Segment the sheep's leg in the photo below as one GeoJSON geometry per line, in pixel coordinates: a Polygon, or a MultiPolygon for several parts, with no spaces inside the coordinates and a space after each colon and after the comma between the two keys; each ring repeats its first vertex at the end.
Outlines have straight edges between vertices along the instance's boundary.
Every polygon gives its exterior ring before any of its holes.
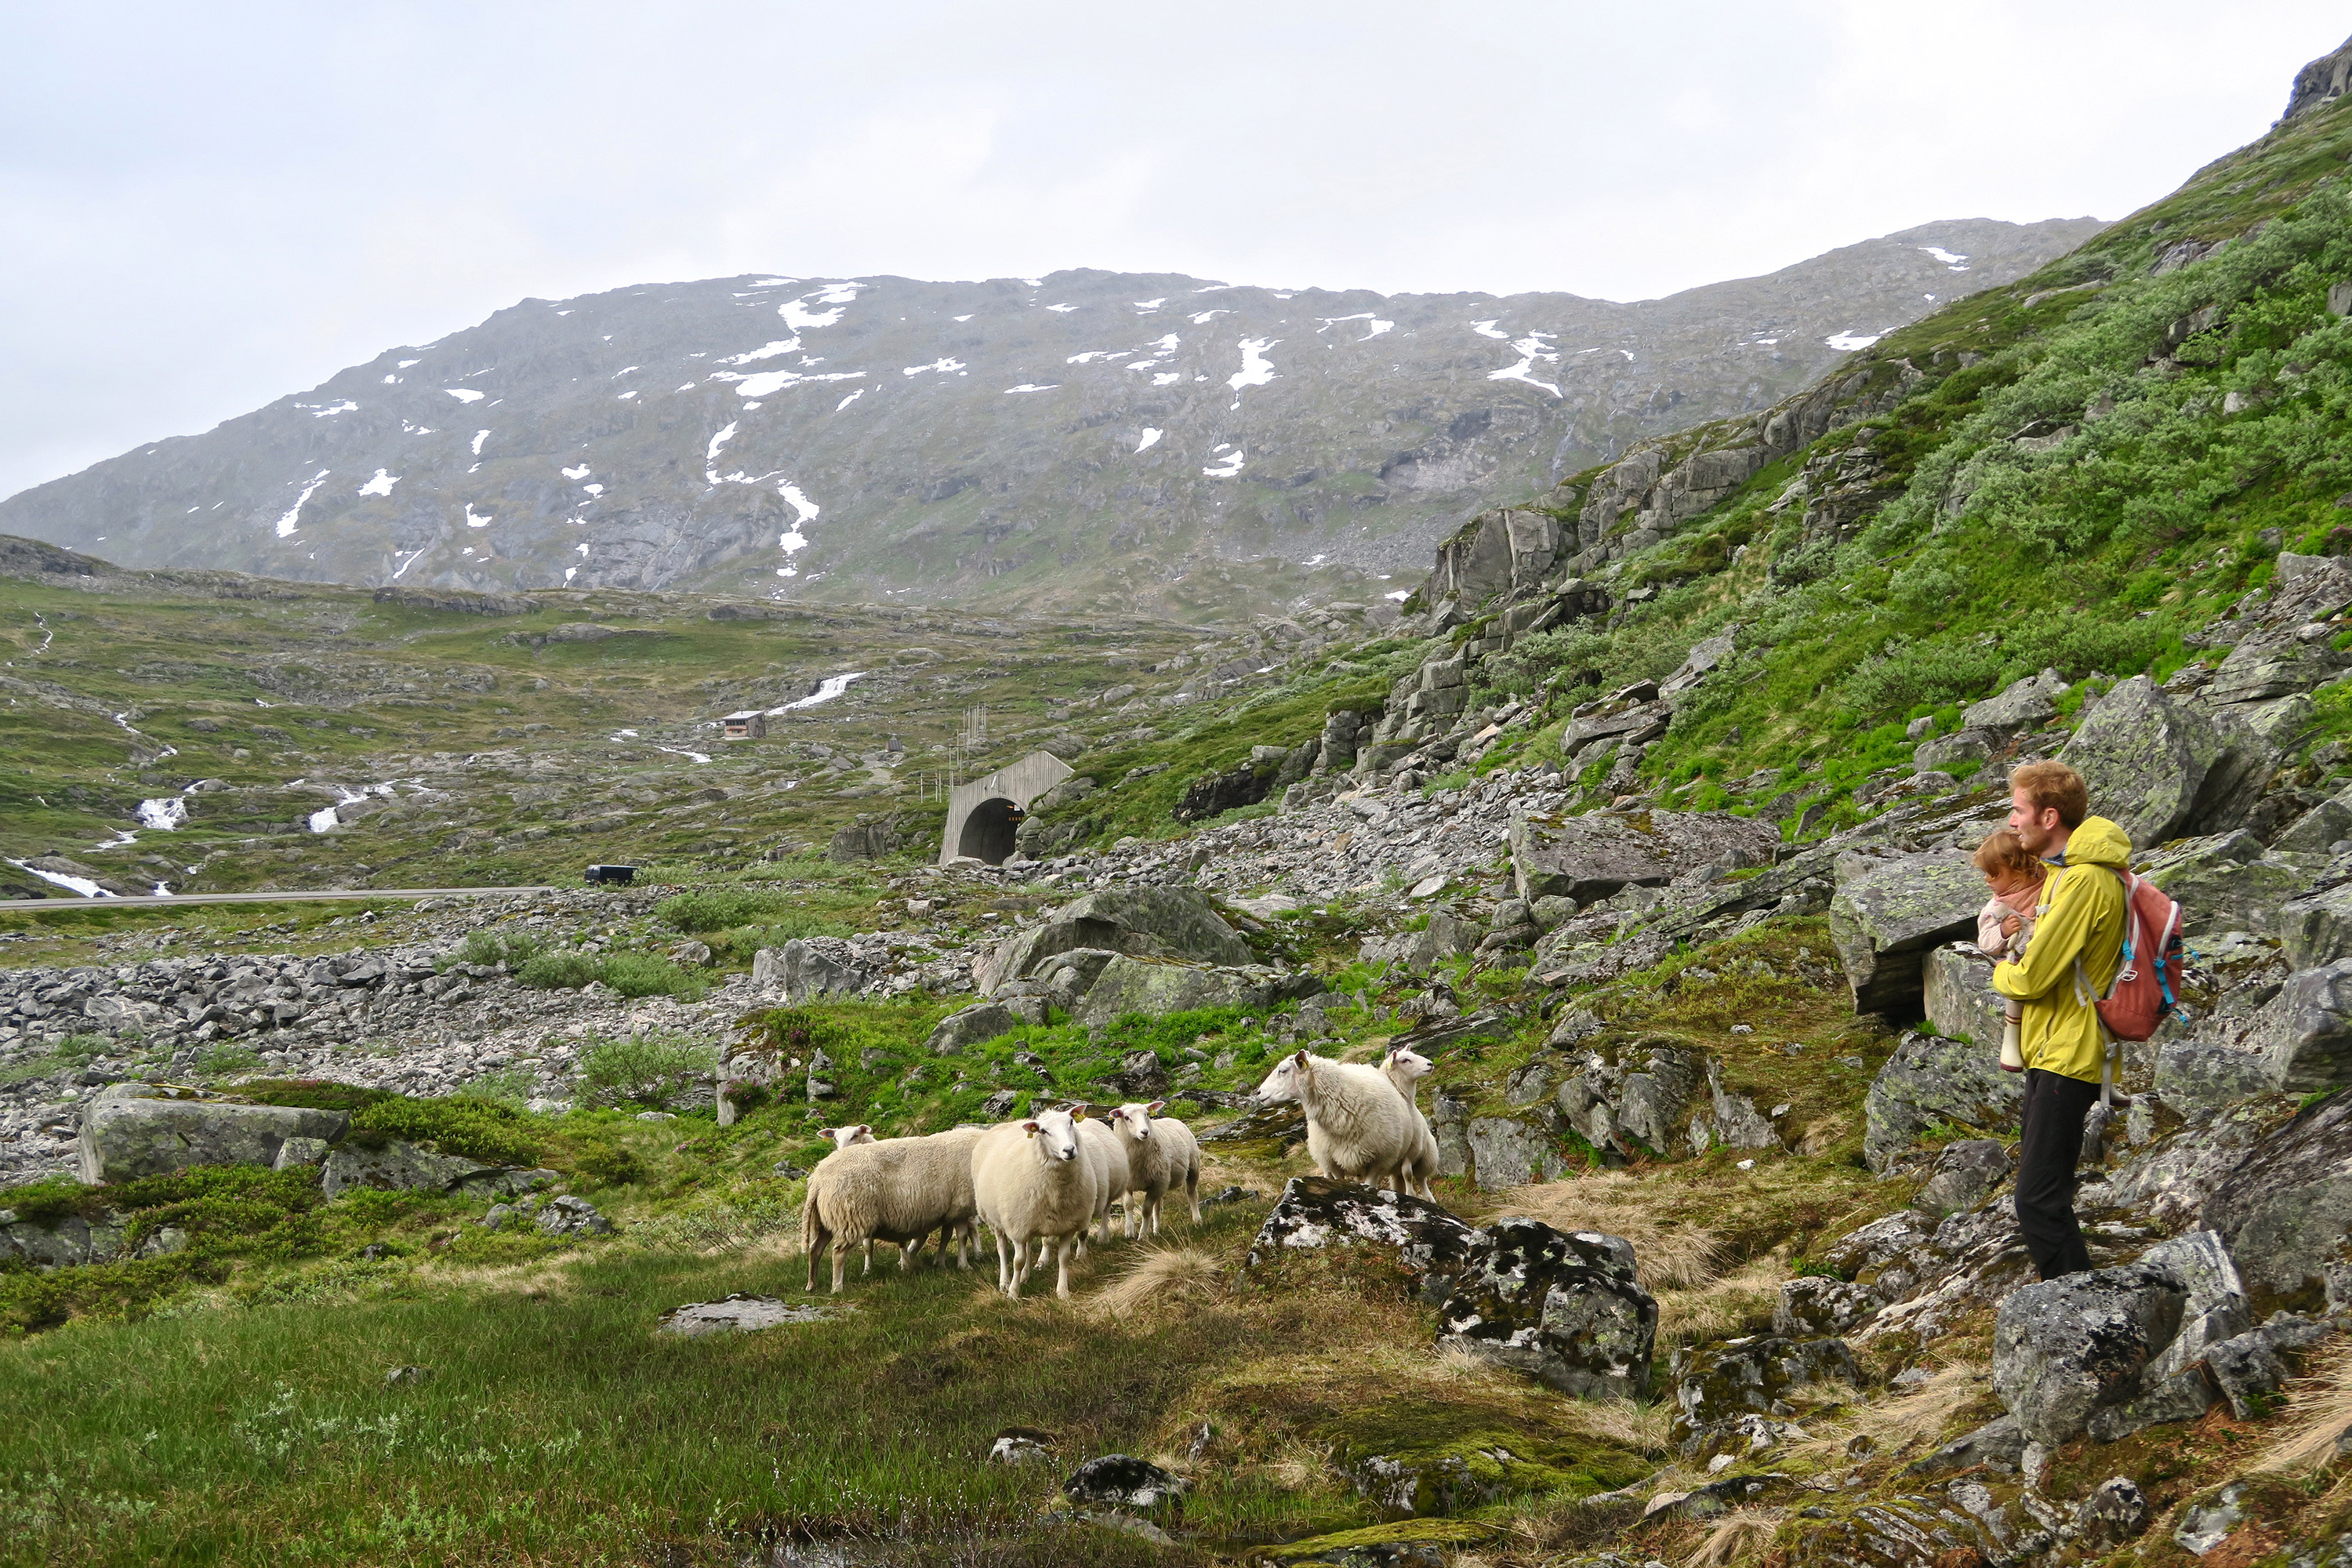
{"type": "Polygon", "coordinates": [[[825,1250],[832,1238],[831,1233],[823,1227],[821,1221],[812,1235],[804,1238],[808,1256],[806,1292],[814,1294],[817,1289],[820,1254],[825,1250]]]}
{"type": "Polygon", "coordinates": [[[873,1264],[873,1255],[874,1242],[870,1237],[864,1242],[863,1252],[864,1264],[861,1277],[870,1277],[873,1264]]]}
{"type": "Polygon", "coordinates": [[[1066,1300],[1070,1298],[1069,1279],[1069,1268],[1071,1247],[1069,1241],[1066,1238],[1061,1243],[1057,1250],[1059,1267],[1056,1284],[1055,1294],[1058,1299],[1066,1300]]]}
{"type": "Polygon", "coordinates": [[[1010,1268],[1008,1242],[1003,1233],[1000,1230],[993,1233],[1000,1267],[997,1286],[1000,1291],[1009,1291],[1010,1280],[1010,1268]]]}
{"type": "Polygon", "coordinates": [[[846,1237],[836,1237],[833,1247],[832,1294],[840,1295],[844,1289],[846,1259],[849,1249],[853,1244],[846,1237]]]}
{"type": "Polygon", "coordinates": [[[1202,1222],[1199,1191],[1200,1173],[1197,1163],[1188,1170],[1185,1184],[1192,1226],[1198,1226],[1202,1222]]]}

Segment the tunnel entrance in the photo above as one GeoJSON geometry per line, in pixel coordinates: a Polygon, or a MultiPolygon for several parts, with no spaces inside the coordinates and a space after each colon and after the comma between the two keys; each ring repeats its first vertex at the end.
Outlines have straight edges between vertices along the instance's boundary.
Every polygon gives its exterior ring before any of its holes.
{"type": "Polygon", "coordinates": [[[960,855],[976,858],[990,865],[1001,864],[1014,852],[1016,829],[1025,814],[1010,800],[999,797],[984,800],[972,808],[963,825],[958,849],[960,855]]]}

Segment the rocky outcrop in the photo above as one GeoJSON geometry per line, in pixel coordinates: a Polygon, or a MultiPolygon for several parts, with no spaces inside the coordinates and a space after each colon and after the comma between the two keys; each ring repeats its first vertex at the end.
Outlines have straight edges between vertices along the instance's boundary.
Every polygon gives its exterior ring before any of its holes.
{"type": "Polygon", "coordinates": [[[1945,942],[1974,937],[1974,916],[1983,899],[1983,881],[1965,856],[1948,854],[1898,856],[1878,860],[1861,856],[1839,858],[1837,889],[1830,906],[1830,932],[1845,969],[1857,1013],[1879,1013],[1899,1023],[1921,1016],[1925,1006],[1923,967],[1929,951],[1945,942]]]}
{"type": "Polygon", "coordinates": [[[1633,1248],[1622,1239],[1592,1232],[1562,1233],[1535,1219],[1505,1217],[1486,1230],[1440,1308],[1438,1343],[1528,1374],[1561,1393],[1579,1397],[1647,1398],[1658,1308],[1636,1280],[1633,1248]]]}
{"type": "Polygon", "coordinates": [[[2015,1129],[2023,1100],[2022,1075],[2001,1072],[1994,1049],[1915,1032],[1906,1035],[1874,1079],[1865,1098],[1865,1157],[1874,1170],[1885,1171],[1928,1128],[1948,1124],[2000,1132],[2015,1129]]]}
{"type": "Polygon", "coordinates": [[[1839,1380],[1859,1389],[1864,1379],[1848,1346],[1838,1338],[1794,1340],[1770,1336],[1737,1339],[1712,1347],[1677,1350],[1672,1363],[1675,1413],[1669,1430],[1669,1443],[1682,1452],[1696,1453],[1709,1433],[1723,1424],[1751,1415],[1788,1419],[1796,1412],[1784,1396],[1792,1389],[1839,1380]]]}
{"type": "Polygon", "coordinates": [[[1083,948],[1135,956],[1225,965],[1251,965],[1255,958],[1245,939],[1222,917],[1210,895],[1193,888],[1145,886],[1112,889],[1080,896],[1037,925],[1004,940],[981,967],[976,977],[982,992],[993,995],[1008,982],[1031,976],[1054,955],[1083,948]]]}
{"type": "Polygon", "coordinates": [[[2028,1439],[2052,1448],[2083,1433],[2099,1409],[2122,1404],[2139,1391],[2141,1371],[2178,1331],[2188,1293],[2179,1282],[2158,1266],[2144,1263],[2083,1273],[2026,1286],[2004,1302],[1997,1318],[1993,1366],[1995,1390],[2028,1439]]]}
{"type": "Polygon", "coordinates": [[[1246,1261],[1251,1268],[1268,1265],[1287,1255],[1319,1251],[1335,1247],[1367,1247],[1390,1256],[1426,1300],[1443,1300],[1455,1277],[1467,1268],[1483,1242],[1482,1235],[1444,1209],[1414,1196],[1317,1176],[1293,1177],[1255,1237],[1246,1261]]]}
{"type": "Polygon", "coordinates": [[[1990,984],[1991,966],[1946,945],[1931,950],[1923,963],[1923,1008],[1927,1027],[1937,1036],[1997,1051],[2002,1036],[2003,1017],[2001,999],[1990,984]]]}
{"type": "Polygon", "coordinates": [[[340,1140],[349,1129],[350,1118],[345,1112],[249,1104],[173,1086],[128,1082],[105,1088],[86,1105],[80,1121],[80,1178],[88,1184],[116,1183],[205,1165],[247,1164],[274,1167],[282,1145],[291,1139],[340,1140]]]}
{"type": "Polygon", "coordinates": [[[1713,813],[1596,813],[1564,818],[1513,817],[1510,835],[1511,866],[1517,891],[1523,900],[1559,895],[1587,904],[1628,886],[1659,886],[1711,865],[1726,871],[1770,864],[1780,838],[1771,823],[1713,813]]]}
{"type": "Polygon", "coordinates": [[[2116,822],[2136,847],[2152,847],[2185,835],[2225,832],[2243,819],[2275,764],[2276,754],[2256,736],[2208,710],[2171,695],[2143,674],[2120,682],[2081,722],[2059,755],[2084,775],[2099,813],[2116,822]]]}
{"type": "Polygon", "coordinates": [[[2338,1093],[2296,1115],[2286,1126],[2263,1140],[2205,1198],[2199,1217],[2228,1245],[2254,1311],[2352,1308],[2352,1094],[2338,1093]]]}
{"type": "Polygon", "coordinates": [[[357,1136],[326,1155],[321,1171],[320,1188],[331,1200],[358,1188],[394,1191],[415,1190],[513,1195],[560,1179],[552,1170],[525,1170],[445,1153],[428,1146],[399,1141],[362,1140],[357,1136]]]}

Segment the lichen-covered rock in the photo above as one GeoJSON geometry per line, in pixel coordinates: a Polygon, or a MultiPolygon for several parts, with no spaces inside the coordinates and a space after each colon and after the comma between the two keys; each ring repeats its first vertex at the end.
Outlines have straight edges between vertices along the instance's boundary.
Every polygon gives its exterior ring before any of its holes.
{"type": "Polygon", "coordinates": [[[2283,924],[2290,901],[2309,886],[2308,874],[2284,860],[2268,856],[2259,839],[2242,829],[2173,845],[2144,864],[2148,879],[2194,913],[2200,931],[2238,930],[2260,935],[2284,934],[2283,924]]]}
{"type": "Polygon", "coordinates": [[[1962,712],[1961,722],[1964,727],[2009,731],[2042,726],[2058,715],[2054,699],[2068,689],[2068,684],[2053,668],[2011,683],[1996,696],[1973,704],[1962,712]]]}
{"type": "Polygon", "coordinates": [[[398,1141],[375,1142],[373,1138],[366,1142],[348,1142],[330,1152],[321,1168],[321,1189],[331,1200],[359,1187],[390,1191],[419,1190],[509,1195],[557,1178],[553,1171],[526,1171],[457,1155],[446,1154],[425,1145],[398,1141]]]}
{"type": "Polygon", "coordinates": [[[2272,1081],[2285,1092],[2301,1093],[2334,1088],[2352,1080],[2352,958],[2292,973],[2274,998],[2260,1010],[2246,1038],[2267,1055],[2272,1081]]]}
{"type": "Polygon", "coordinates": [[[1145,1459],[1124,1454],[1102,1455],[1081,1463],[1064,1482],[1062,1491],[1075,1503],[1149,1510],[1177,1502],[1190,1489],[1191,1482],[1145,1459]]]}
{"type": "Polygon", "coordinates": [[[2001,1000],[1990,984],[1991,966],[1945,945],[1929,952],[1923,965],[1923,1005],[1927,1027],[1945,1039],[1969,1042],[1984,1049],[1998,1050],[2003,1023],[2001,1000]]]}
{"type": "Polygon", "coordinates": [[[2149,1504],[2138,1486],[2127,1477],[2114,1477],[2101,1483],[2076,1509],[2074,1523],[2078,1534],[2097,1545],[2116,1546],[2136,1538],[2145,1531],[2150,1517],[2149,1504]]]}
{"type": "Polygon", "coordinates": [[[1455,1453],[1407,1455],[1369,1455],[1346,1466],[1349,1480],[1384,1520],[1454,1515],[1481,1506],[1499,1495],[1503,1488],[1488,1478],[1479,1475],[1465,1457],[1455,1453]]]}
{"type": "Polygon", "coordinates": [[[1906,1493],[1873,1500],[1808,1521],[1788,1553],[1789,1568],[1933,1568],[1937,1565],[2008,1562],[2024,1554],[2006,1550],[1981,1521],[1948,1496],[1906,1493]]]}
{"type": "Polygon", "coordinates": [[[1803,1276],[1783,1282],[1772,1319],[1775,1335],[1792,1340],[1842,1335],[1864,1322],[1886,1303],[1874,1286],[1820,1276],[1803,1276]]]}
{"type": "Polygon", "coordinates": [[[538,1229],[547,1235],[562,1237],[611,1235],[614,1230],[613,1223],[585,1199],[567,1194],[550,1199],[539,1211],[535,1222],[538,1229]]]}
{"type": "Polygon", "coordinates": [[[1645,1398],[1648,1394],[1658,1305],[1637,1282],[1633,1247],[1623,1239],[1593,1232],[1563,1233],[1535,1219],[1505,1217],[1487,1229],[1440,1308],[1439,1343],[1532,1375],[1559,1392],[1580,1397],[1645,1398]]]}
{"type": "Polygon", "coordinates": [[[2189,833],[2223,831],[2236,826],[2269,775],[2269,754],[2258,739],[2218,721],[2194,704],[2176,698],[2144,675],[2128,678],[2103,697],[2059,754],[2083,775],[2102,815],[2116,822],[2135,846],[2152,847],[2189,833]]]}
{"type": "Polygon", "coordinates": [[[1510,826],[1510,853],[1518,895],[1523,900],[1559,895],[1586,904],[1632,885],[1660,886],[1688,871],[1714,864],[1727,869],[1770,864],[1780,837],[1770,822],[1716,813],[1643,812],[1633,814],[1594,813],[1550,821],[1515,815],[1510,826]]]}
{"type": "Polygon", "coordinates": [[[2206,1196],[2199,1217],[2225,1241],[2253,1311],[2336,1310],[2352,1306],[2352,1094],[2338,1093],[2300,1112],[2288,1124],[2264,1139],[2206,1196]]]}
{"type": "Polygon", "coordinates": [[[107,1087],[87,1103],[81,1117],[79,1149],[81,1180],[89,1184],[115,1183],[204,1165],[245,1164],[273,1167],[281,1146],[290,1138],[341,1139],[349,1128],[349,1115],[341,1111],[247,1104],[168,1086],[127,1081],[107,1087]]]}
{"type": "Polygon", "coordinates": [[[1555,1102],[1572,1128],[1597,1148],[1614,1148],[1626,1154],[1669,1152],[1682,1141],[1692,1112],[1708,1092],[1708,1058],[1706,1052],[1671,1037],[1652,1037],[1610,1051],[1590,1051],[1581,1058],[1577,1072],[1556,1091],[1555,1102]]]}
{"type": "Polygon", "coordinates": [[[1883,1173],[1927,1128],[1946,1124],[1973,1127],[1991,1133],[2015,1129],[2023,1102],[2022,1075],[2001,1072],[1994,1050],[1913,1032],[1903,1037],[1895,1050],[1875,1077],[1865,1098],[1865,1157],[1873,1169],[1883,1173]]]}
{"type": "Polygon", "coordinates": [[[1947,1474],[1982,1467],[1992,1471],[2018,1473],[2028,1441],[2014,1416],[2005,1414],[1943,1445],[1907,1468],[1906,1474],[1926,1477],[1947,1474]]]}
{"type": "Polygon", "coordinates": [[[1465,1129],[1476,1185],[1485,1190],[1499,1190],[1555,1179],[1569,1167],[1559,1140],[1538,1112],[1525,1118],[1505,1117],[1472,1118],[1465,1129]]]}
{"type": "Polygon", "coordinates": [[[2230,1047],[2186,1041],[2167,1043],[2160,1047],[2154,1077],[2154,1089],[2163,1102],[2189,1117],[2210,1113],[2278,1089],[2268,1056],[2230,1047]]]}
{"type": "Polygon", "coordinates": [[[1858,857],[1840,859],[1838,888],[1829,909],[1830,935],[1844,967],[1857,1013],[1879,1013],[1899,1022],[1921,1016],[1924,1009],[1923,964],[1929,951],[1948,942],[1974,938],[1976,911],[1983,900],[1983,880],[1964,855],[1908,855],[1874,862],[1858,857]]]}
{"type": "Polygon", "coordinates": [[[1675,1406],[1668,1440],[1678,1447],[1690,1442],[1698,1430],[1747,1412],[1787,1419],[1796,1413],[1784,1395],[1791,1389],[1839,1380],[1859,1389],[1863,1380],[1858,1365],[1842,1338],[1793,1340],[1775,1335],[1736,1339],[1703,1351],[1677,1350],[1672,1362],[1675,1406]]]}
{"type": "Polygon", "coordinates": [[[1345,1246],[1368,1246],[1391,1255],[1423,1295],[1436,1300],[1485,1244],[1485,1237],[1443,1208],[1410,1194],[1313,1176],[1293,1177],[1255,1238],[1246,1262],[1251,1268],[1269,1264],[1285,1255],[1345,1246]]]}
{"type": "Polygon", "coordinates": [[[926,1052],[934,1055],[950,1055],[1013,1030],[1021,1023],[1007,1006],[999,1002],[985,1002],[965,1008],[940,1021],[926,1040],[926,1052]]]}
{"type": "Polygon", "coordinates": [[[2123,1403],[2140,1392],[2140,1373],[2179,1328],[2188,1291],[2169,1273],[2156,1265],[2137,1263],[2029,1284],[2003,1301],[1996,1321],[1992,1373],[1996,1392],[2029,1439],[2053,1448],[2084,1431],[2098,1409],[2123,1403]]]}
{"type": "Polygon", "coordinates": [[[1225,921],[1207,893],[1186,887],[1134,887],[1108,889],[1078,897],[1043,924],[1005,939],[982,965],[977,976],[980,990],[992,995],[1007,981],[1027,977],[1054,954],[1081,948],[1103,949],[1138,958],[1155,958],[1231,966],[1252,964],[1255,959],[1244,938],[1225,921]]]}
{"type": "MultiPolygon", "coordinates": [[[[2345,883],[2301,897],[2291,898],[2278,905],[2270,931],[2279,938],[2279,955],[2291,970],[2301,971],[2329,965],[2352,957],[2352,883],[2345,883]]],[[[2248,931],[2263,931],[2263,926],[2248,925],[2248,931]]]]}
{"type": "Polygon", "coordinates": [[[1119,953],[1105,964],[1073,1012],[1076,1022],[1087,1025],[1108,1024],[1131,1012],[1157,1017],[1173,1012],[1215,1007],[1264,1005],[1268,998],[1268,976],[1257,976],[1229,969],[1206,969],[1145,961],[1119,953]]]}
{"type": "Polygon", "coordinates": [[[1943,1148],[1915,1202],[1920,1207],[1941,1215],[1970,1209],[1984,1202],[2008,1175],[2013,1165],[2007,1146],[1998,1140],[1958,1140],[1943,1148]]]}

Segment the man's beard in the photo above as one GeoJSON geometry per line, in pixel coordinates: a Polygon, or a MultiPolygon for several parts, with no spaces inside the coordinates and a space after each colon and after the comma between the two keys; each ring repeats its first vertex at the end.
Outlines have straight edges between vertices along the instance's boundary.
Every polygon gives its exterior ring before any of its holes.
{"type": "Polygon", "coordinates": [[[2046,828],[2038,823],[2031,823],[2014,829],[2023,847],[2030,853],[2041,858],[2055,837],[2054,829],[2046,828]]]}

